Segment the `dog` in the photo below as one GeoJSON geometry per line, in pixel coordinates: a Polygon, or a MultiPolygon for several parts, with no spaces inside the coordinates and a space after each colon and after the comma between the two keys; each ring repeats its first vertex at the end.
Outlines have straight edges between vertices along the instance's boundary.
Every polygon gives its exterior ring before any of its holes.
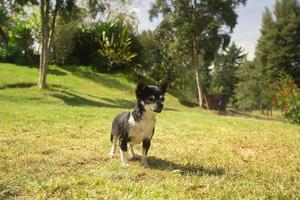
{"type": "Polygon", "coordinates": [[[135,90],[137,102],[135,107],[133,111],[129,112],[123,112],[118,114],[114,119],[112,123],[112,129],[110,138],[112,145],[109,155],[110,158],[113,158],[115,154],[117,141],[119,140],[119,144],[121,153],[121,159],[125,167],[129,166],[128,153],[128,144],[130,145],[130,149],[133,159],[137,159],[139,157],[134,152],[133,146],[142,143],[142,163],[145,168],[149,167],[147,160],[147,154],[151,144],[151,140],[154,134],[155,128],[156,114],[162,112],[163,104],[165,99],[164,95],[168,86],[167,82],[164,83],[157,86],[153,86],[145,84],[144,82],[140,81],[137,85],[135,90]]]}

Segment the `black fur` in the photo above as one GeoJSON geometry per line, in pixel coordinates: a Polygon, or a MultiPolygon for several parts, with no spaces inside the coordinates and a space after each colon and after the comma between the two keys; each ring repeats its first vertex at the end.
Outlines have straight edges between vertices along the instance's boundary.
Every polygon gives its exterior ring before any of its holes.
{"type": "Polygon", "coordinates": [[[146,151],[146,155],[147,154],[151,144],[151,139],[149,140],[144,140],[143,143],[143,147],[146,151]]]}
{"type": "Polygon", "coordinates": [[[126,153],[128,149],[127,144],[131,142],[135,138],[141,139],[141,142],[139,139],[138,141],[143,143],[143,148],[147,154],[151,144],[151,140],[154,133],[155,117],[155,113],[159,113],[162,111],[163,107],[164,96],[167,88],[167,84],[165,83],[158,86],[149,86],[142,82],[138,82],[137,86],[135,91],[137,100],[136,106],[132,112],[124,112],[117,115],[114,119],[112,125],[112,130],[110,138],[112,142],[115,140],[119,139],[120,149],[126,153]],[[146,117],[150,112],[150,116],[154,116],[153,122],[150,119],[151,125],[153,124],[153,129],[151,129],[151,133],[149,135],[145,136],[137,131],[139,129],[133,129],[137,126],[142,129],[143,133],[149,133],[149,127],[147,127],[147,122],[150,120],[146,117]],[[146,127],[144,130],[143,127],[146,127]],[[143,135],[136,135],[141,134],[143,135]]]}

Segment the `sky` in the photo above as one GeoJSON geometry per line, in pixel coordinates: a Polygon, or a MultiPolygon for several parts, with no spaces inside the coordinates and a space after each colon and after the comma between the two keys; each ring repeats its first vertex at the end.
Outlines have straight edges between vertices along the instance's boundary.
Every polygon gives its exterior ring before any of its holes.
{"type": "MultiPolygon", "coordinates": [[[[240,6],[236,11],[238,15],[238,23],[236,26],[232,35],[232,39],[236,44],[244,49],[244,51],[248,53],[248,59],[253,59],[254,55],[256,42],[260,35],[261,18],[265,8],[266,7],[273,9],[276,0],[248,0],[246,6],[240,6]]],[[[139,23],[138,28],[139,32],[149,29],[153,31],[158,24],[159,24],[159,20],[155,19],[152,23],[148,17],[148,11],[151,7],[154,0],[134,0],[134,4],[133,9],[138,17],[139,23]]]]}

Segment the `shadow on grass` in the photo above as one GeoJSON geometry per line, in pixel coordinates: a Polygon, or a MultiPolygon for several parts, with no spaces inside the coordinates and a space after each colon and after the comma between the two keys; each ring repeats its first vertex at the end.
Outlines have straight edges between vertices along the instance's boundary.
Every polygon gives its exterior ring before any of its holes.
{"type": "Polygon", "coordinates": [[[177,172],[183,175],[191,175],[189,174],[200,176],[206,175],[213,176],[220,176],[224,174],[225,172],[226,171],[222,168],[211,168],[211,169],[203,167],[204,166],[190,165],[183,165],[179,163],[172,162],[172,161],[165,160],[158,158],[149,156],[148,159],[149,164],[151,169],[167,170],[177,172]]]}
{"type": "Polygon", "coordinates": [[[133,102],[126,100],[122,99],[118,99],[102,98],[99,97],[98,96],[99,100],[94,100],[86,98],[78,94],[71,92],[58,90],[54,88],[53,88],[49,90],[51,90],[56,93],[50,95],[56,98],[61,99],[66,104],[72,106],[86,106],[97,107],[116,108],[121,108],[126,109],[133,108],[135,104],[133,102]]]}
{"type": "Polygon", "coordinates": [[[252,118],[260,120],[277,121],[284,121],[278,118],[267,117],[254,115],[249,113],[236,111],[234,110],[228,110],[224,112],[224,111],[217,112],[218,115],[229,116],[233,116],[233,117],[237,116],[242,117],[252,118]]]}
{"type": "Polygon", "coordinates": [[[183,100],[179,98],[179,101],[182,105],[193,108],[195,107],[199,107],[199,105],[195,103],[184,100],[183,100]]]}
{"type": "Polygon", "coordinates": [[[53,69],[49,68],[48,70],[48,74],[60,76],[64,76],[68,74],[67,73],[63,71],[57,69],[53,69]]]}
{"type": "Polygon", "coordinates": [[[106,87],[110,88],[114,88],[132,91],[134,91],[133,88],[129,87],[128,85],[124,84],[115,78],[107,76],[103,75],[105,74],[99,73],[86,71],[81,71],[80,69],[76,69],[76,66],[63,66],[59,67],[70,72],[74,75],[79,77],[82,78],[90,80],[98,84],[100,84],[106,87]]]}
{"type": "Polygon", "coordinates": [[[30,88],[37,85],[37,83],[23,82],[25,83],[20,83],[8,84],[1,86],[0,85],[0,89],[15,88],[30,88]]]}
{"type": "Polygon", "coordinates": [[[171,111],[179,112],[179,110],[177,109],[169,108],[165,108],[162,110],[171,111]]]}

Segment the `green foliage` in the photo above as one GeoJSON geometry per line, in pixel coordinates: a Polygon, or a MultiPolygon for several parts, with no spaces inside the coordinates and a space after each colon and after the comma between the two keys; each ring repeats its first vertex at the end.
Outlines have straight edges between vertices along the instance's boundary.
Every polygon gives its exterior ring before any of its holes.
{"type": "Polygon", "coordinates": [[[243,52],[241,47],[237,47],[234,42],[224,51],[218,54],[214,62],[214,66],[212,74],[212,78],[210,86],[211,90],[213,90],[213,93],[226,94],[233,96],[234,94],[235,85],[237,84],[238,80],[236,76],[236,71],[245,60],[247,55],[243,52]]]}
{"type": "Polygon", "coordinates": [[[109,72],[114,67],[118,67],[125,66],[132,63],[133,59],[138,55],[131,51],[132,39],[133,36],[131,27],[126,23],[122,21],[117,20],[115,21],[102,22],[95,27],[100,45],[100,48],[98,52],[104,61],[104,66],[109,72]]]}
{"type": "MultiPolygon", "coordinates": [[[[191,0],[187,1],[177,0],[172,1],[164,0],[156,0],[150,11],[150,18],[156,17],[161,13],[163,16],[163,20],[159,27],[166,39],[166,46],[169,52],[168,54],[176,67],[181,65],[181,69],[176,71],[184,72],[192,70],[195,72],[194,79],[188,79],[191,80],[196,80],[200,79],[197,85],[200,89],[201,93],[208,89],[209,81],[209,67],[214,59],[219,49],[227,47],[230,41],[230,35],[237,22],[237,16],[234,9],[241,4],[245,4],[246,0],[241,0],[233,1],[229,0],[225,1],[220,0],[212,1],[208,0],[200,1],[195,1],[191,0]]],[[[178,82],[183,82],[181,79],[182,74],[181,74],[178,82]]],[[[203,101],[199,98],[199,104],[203,101]]],[[[194,89],[198,87],[193,87],[194,89]]]]}
{"type": "Polygon", "coordinates": [[[24,56],[26,59],[28,55],[28,50],[29,52],[32,47],[33,43],[33,38],[32,33],[30,28],[25,25],[27,24],[19,23],[17,25],[16,23],[12,31],[12,33],[11,42],[14,43],[19,46],[20,50],[20,51],[24,56]]]}
{"type": "Polygon", "coordinates": [[[28,15],[24,13],[22,9],[14,9],[7,4],[0,7],[0,33],[1,37],[0,42],[0,60],[2,61],[18,63],[25,63],[30,64],[36,62],[36,57],[33,46],[34,42],[34,35],[32,30],[33,28],[30,23],[30,20],[28,20],[28,15]]]}
{"type": "Polygon", "coordinates": [[[13,26],[11,32],[10,30],[8,44],[2,48],[1,53],[1,58],[2,60],[6,60],[11,62],[22,63],[31,63],[34,58],[33,42],[34,42],[31,30],[26,24],[22,23],[18,23],[13,26]]]}
{"type": "Polygon", "coordinates": [[[6,48],[4,48],[0,47],[0,61],[3,61],[1,62],[6,61],[7,61],[8,55],[9,55],[6,48]]]}
{"type": "Polygon", "coordinates": [[[71,55],[74,50],[76,43],[76,35],[79,31],[78,22],[75,21],[71,21],[71,22],[59,24],[57,25],[55,33],[53,40],[53,47],[52,62],[59,64],[78,64],[78,59],[72,57],[71,55]]]}
{"type": "Polygon", "coordinates": [[[115,21],[103,21],[93,24],[89,26],[84,26],[77,29],[74,38],[74,47],[69,59],[76,58],[79,64],[88,65],[93,65],[97,71],[109,71],[114,70],[127,69],[127,67],[133,67],[138,65],[135,59],[137,55],[137,51],[139,48],[139,41],[136,39],[131,25],[124,21],[116,19],[115,21]]]}
{"type": "Polygon", "coordinates": [[[145,73],[152,79],[158,82],[163,81],[174,82],[176,78],[176,73],[175,69],[177,68],[176,62],[173,58],[172,53],[173,52],[169,45],[170,44],[164,36],[164,31],[160,28],[156,29],[158,30],[152,31],[143,32],[137,36],[140,44],[142,44],[142,47],[139,52],[140,53],[139,57],[139,61],[143,67],[146,72],[145,73]]]}
{"type": "Polygon", "coordinates": [[[8,61],[8,59],[7,59],[9,54],[7,50],[7,46],[9,38],[8,37],[8,32],[10,25],[10,18],[9,18],[6,10],[4,6],[0,5],[0,61],[8,61]]]}
{"type": "Polygon", "coordinates": [[[161,61],[162,60],[161,53],[162,46],[160,42],[159,43],[160,39],[156,33],[157,32],[151,31],[144,31],[136,36],[140,44],[142,44],[141,48],[139,52],[139,58],[142,58],[138,61],[144,66],[142,67],[146,70],[149,70],[159,64],[161,61]]]}
{"type": "Polygon", "coordinates": [[[260,77],[258,76],[257,69],[257,64],[254,62],[247,61],[240,66],[237,71],[238,82],[235,89],[235,97],[237,101],[236,105],[238,109],[246,111],[257,109],[259,109],[261,104],[261,90],[260,77]]]}
{"type": "Polygon", "coordinates": [[[278,108],[283,111],[283,115],[289,120],[294,123],[300,124],[300,89],[295,83],[290,76],[285,73],[281,73],[278,80],[277,84],[275,85],[276,93],[275,97],[273,98],[272,103],[278,108]]]}
{"type": "Polygon", "coordinates": [[[4,6],[0,5],[0,47],[2,47],[2,46],[7,44],[8,42],[7,29],[9,28],[10,24],[10,19],[8,15],[7,11],[4,6]]]}
{"type": "Polygon", "coordinates": [[[296,0],[278,0],[275,5],[273,16],[270,10],[266,9],[262,21],[261,37],[258,41],[256,51],[256,58],[261,69],[261,71],[266,80],[267,84],[274,83],[278,76],[280,71],[283,71],[290,75],[295,81],[298,86],[300,86],[300,63],[299,59],[300,55],[300,3],[296,0]]]}
{"type": "Polygon", "coordinates": [[[96,58],[97,52],[100,48],[100,43],[98,42],[96,30],[95,30],[94,26],[81,26],[83,27],[79,28],[75,35],[75,44],[71,57],[77,59],[79,64],[84,65],[90,65],[94,63],[96,58]]]}
{"type": "Polygon", "coordinates": [[[133,1],[134,0],[88,0],[87,3],[88,12],[87,15],[94,19],[99,19],[102,21],[108,21],[113,20],[120,17],[124,19],[129,20],[133,17],[129,11],[132,5],[133,1]]]}

